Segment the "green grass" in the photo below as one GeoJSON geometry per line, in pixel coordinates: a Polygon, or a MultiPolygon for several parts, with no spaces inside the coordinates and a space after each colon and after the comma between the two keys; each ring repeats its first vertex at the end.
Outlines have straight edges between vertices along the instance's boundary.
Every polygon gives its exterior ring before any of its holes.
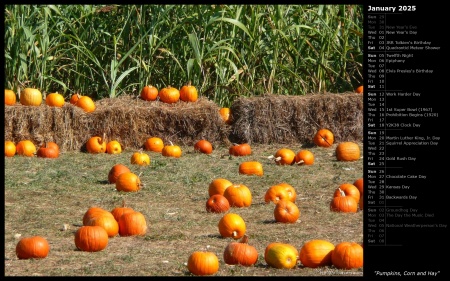
{"type": "Polygon", "coordinates": [[[169,85],[179,88],[190,80],[197,88],[201,96],[205,96],[222,106],[229,107],[238,96],[252,96],[267,93],[286,95],[303,95],[307,93],[351,91],[362,83],[363,35],[363,11],[361,5],[108,5],[5,5],[5,87],[17,92],[26,87],[39,88],[45,95],[52,92],[62,93],[68,100],[73,93],[78,93],[98,99],[126,94],[138,95],[143,87],[150,84],[160,89],[169,85]]]}
{"type": "Polygon", "coordinates": [[[335,145],[330,148],[291,146],[292,150],[308,149],[315,154],[315,163],[310,166],[281,166],[266,158],[282,147],[274,145],[253,145],[251,156],[237,157],[228,157],[228,147],[219,146],[209,155],[194,152],[193,147],[182,147],[183,153],[181,158],[167,158],[158,153],[150,152],[151,164],[145,167],[130,165],[130,158],[134,151],[126,150],[119,155],[67,152],[54,159],[15,156],[10,158],[5,157],[5,276],[191,276],[186,266],[189,255],[194,251],[207,249],[216,253],[221,264],[217,276],[362,276],[362,268],[351,270],[339,270],[332,266],[321,268],[305,268],[299,263],[292,270],[282,270],[269,267],[264,260],[264,249],[270,243],[276,241],[290,243],[298,249],[307,241],[313,239],[325,239],[335,244],[345,241],[363,242],[363,212],[351,213],[337,213],[329,211],[329,204],[335,189],[344,182],[352,182],[363,175],[363,159],[353,162],[338,162],[334,155],[335,145]],[[246,223],[250,243],[258,250],[259,256],[257,263],[252,267],[230,266],[223,262],[223,251],[232,238],[221,238],[217,225],[223,214],[208,213],[205,208],[209,183],[219,177],[228,179],[232,182],[245,184],[252,191],[252,205],[246,208],[233,208],[228,211],[240,214],[246,223]],[[89,207],[96,206],[109,210],[121,205],[123,200],[130,207],[144,214],[148,227],[147,235],[140,237],[110,237],[107,248],[100,252],[89,253],[77,250],[74,241],[74,233],[82,225],[82,217],[89,207]],[[292,224],[275,223],[273,213],[274,205],[264,203],[264,195],[269,186],[286,181],[297,190],[296,203],[301,212],[299,220],[292,224]],[[108,172],[113,165],[121,162],[139,175],[145,186],[137,192],[126,193],[117,191],[114,185],[107,183],[108,172]],[[15,254],[15,247],[20,238],[39,234],[48,240],[51,248],[47,258],[40,260],[18,260],[15,254]],[[252,160],[260,161],[264,169],[264,176],[247,176],[238,174],[238,163],[252,160]],[[62,224],[69,224],[69,230],[62,231],[62,224]]]}

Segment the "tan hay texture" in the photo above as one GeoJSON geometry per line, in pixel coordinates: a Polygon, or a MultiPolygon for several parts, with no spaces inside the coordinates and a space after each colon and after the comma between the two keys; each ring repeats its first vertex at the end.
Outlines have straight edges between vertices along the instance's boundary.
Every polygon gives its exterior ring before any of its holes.
{"type": "Polygon", "coordinates": [[[228,145],[232,142],[236,143],[283,144],[297,143],[306,144],[311,143],[314,135],[319,128],[328,128],[334,133],[336,142],[347,141],[363,141],[363,95],[354,93],[333,94],[332,93],[297,96],[263,95],[263,96],[237,99],[230,108],[231,112],[232,124],[227,126],[221,118],[218,105],[204,97],[199,98],[196,102],[179,102],[172,104],[155,101],[145,101],[134,96],[125,95],[114,98],[106,98],[95,102],[96,108],[94,112],[86,113],[81,109],[67,102],[62,108],[48,106],[44,103],[39,106],[24,106],[19,103],[12,106],[5,106],[5,140],[16,142],[27,139],[40,146],[45,141],[57,142],[61,151],[85,150],[84,145],[91,136],[106,136],[106,141],[115,140],[120,142],[124,149],[141,149],[147,138],[154,136],[160,137],[166,144],[171,140],[174,144],[190,146],[200,139],[206,139],[214,145],[228,145]]]}
{"type": "Polygon", "coordinates": [[[339,94],[326,93],[322,94],[312,94],[301,96],[264,95],[260,97],[240,98],[235,101],[230,108],[232,123],[232,130],[229,138],[232,143],[247,143],[270,144],[274,143],[283,144],[299,143],[304,144],[311,144],[315,133],[322,128],[326,128],[333,132],[336,142],[349,141],[363,141],[363,95],[355,93],[345,93],[339,94]]]}

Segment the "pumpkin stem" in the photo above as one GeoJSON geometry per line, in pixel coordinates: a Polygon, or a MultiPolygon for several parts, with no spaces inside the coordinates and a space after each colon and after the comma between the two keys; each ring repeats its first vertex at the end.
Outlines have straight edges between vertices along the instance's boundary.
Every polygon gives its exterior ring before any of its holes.
{"type": "Polygon", "coordinates": [[[101,143],[106,142],[106,134],[104,131],[103,136],[101,140],[101,143]]]}
{"type": "Polygon", "coordinates": [[[294,164],[298,164],[298,165],[303,163],[306,161],[303,160],[301,160],[297,162],[294,162],[294,164]]]}
{"type": "Polygon", "coordinates": [[[345,197],[346,195],[344,191],[340,188],[338,188],[340,193],[342,197],[345,197]]]}
{"type": "Polygon", "coordinates": [[[273,155],[271,155],[267,157],[269,158],[267,159],[271,160],[275,158],[275,156],[273,155]]]}
{"type": "Polygon", "coordinates": [[[122,207],[125,207],[126,206],[125,201],[125,199],[123,199],[122,202],[122,207]]]}

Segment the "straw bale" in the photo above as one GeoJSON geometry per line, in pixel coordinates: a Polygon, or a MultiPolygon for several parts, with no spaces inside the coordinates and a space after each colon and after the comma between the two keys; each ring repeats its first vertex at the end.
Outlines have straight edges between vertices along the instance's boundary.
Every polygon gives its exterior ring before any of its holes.
{"type": "Polygon", "coordinates": [[[311,94],[300,96],[265,95],[247,98],[243,97],[236,100],[231,107],[232,130],[229,137],[231,142],[240,143],[246,142],[250,143],[269,144],[275,143],[284,144],[298,143],[311,145],[314,134],[321,128],[327,128],[334,133],[336,142],[347,141],[363,141],[363,95],[354,93],[345,93],[339,94],[325,93],[323,94],[311,94]]]}

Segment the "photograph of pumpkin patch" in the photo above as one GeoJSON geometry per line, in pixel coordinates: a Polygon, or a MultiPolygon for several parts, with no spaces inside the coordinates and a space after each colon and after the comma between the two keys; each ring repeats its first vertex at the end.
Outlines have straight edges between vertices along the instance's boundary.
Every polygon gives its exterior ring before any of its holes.
{"type": "Polygon", "coordinates": [[[5,152],[4,205],[5,276],[363,276],[363,94],[355,91],[362,83],[362,6],[352,5],[5,5],[5,152]]]}

